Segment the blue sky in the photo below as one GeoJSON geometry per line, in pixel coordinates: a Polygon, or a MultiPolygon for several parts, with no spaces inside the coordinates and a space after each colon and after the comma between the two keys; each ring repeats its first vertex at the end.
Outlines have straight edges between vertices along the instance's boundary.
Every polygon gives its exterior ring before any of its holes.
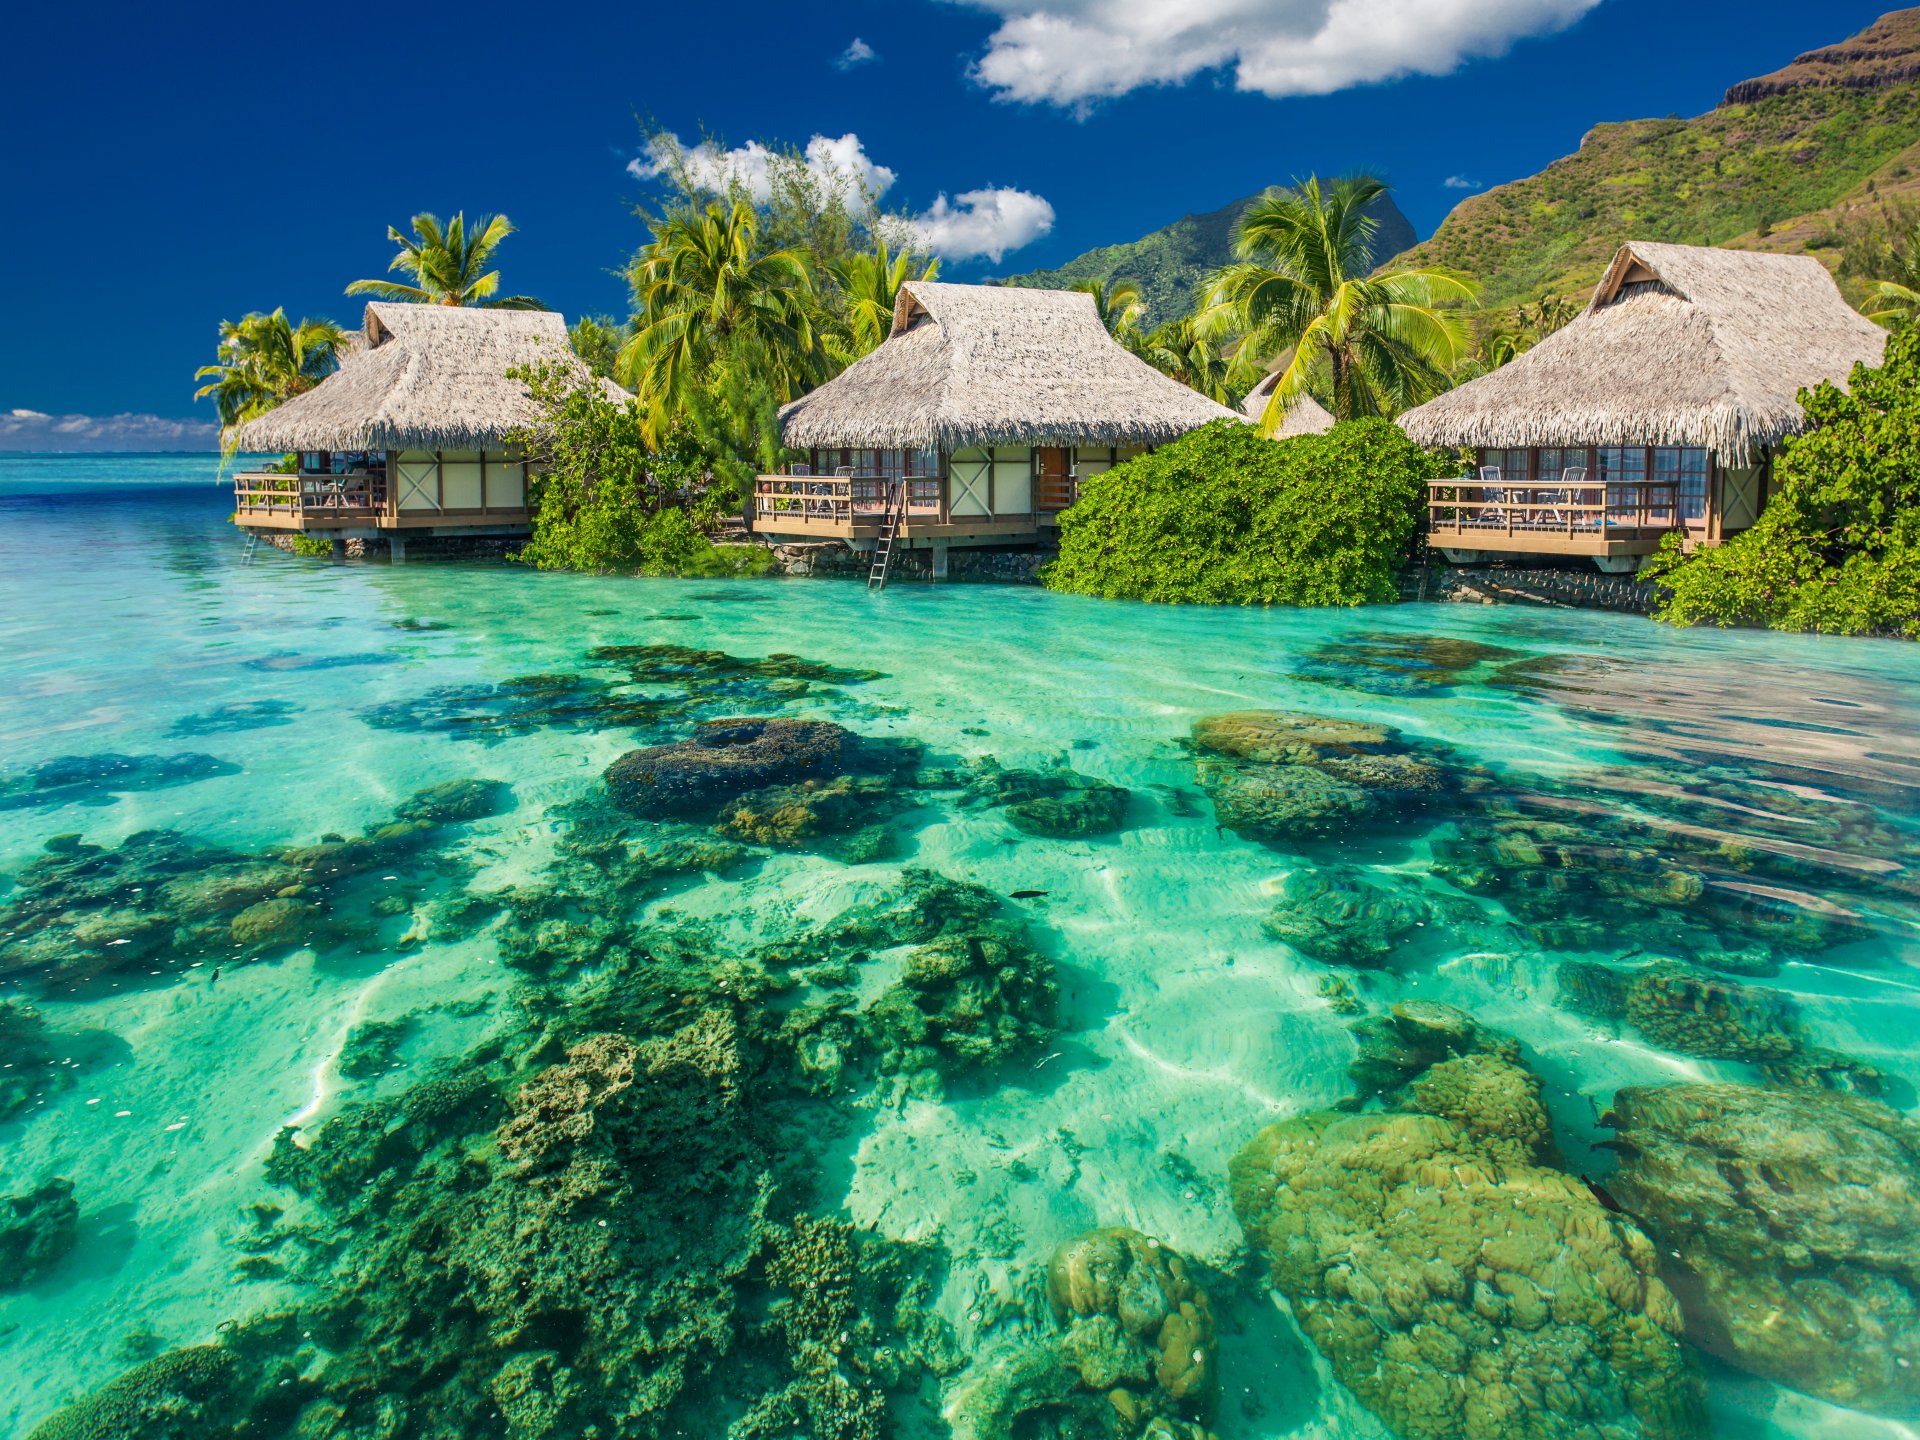
{"type": "Polygon", "coordinates": [[[1727,85],[1862,28],[1883,6],[1728,0],[867,0],[842,5],[734,4],[378,6],[349,1],[324,6],[208,6],[25,6],[7,24],[13,62],[0,96],[1,257],[13,282],[14,339],[0,351],[0,449],[36,444],[47,425],[11,412],[95,418],[66,424],[73,443],[164,444],[195,413],[191,369],[211,356],[217,322],[259,308],[355,320],[345,283],[385,270],[388,226],[419,210],[508,213],[521,230],[500,253],[507,285],[567,312],[624,310],[618,267],[642,237],[631,208],[646,187],[631,171],[646,117],[691,141],[707,128],[732,144],[826,140],[821,155],[892,172],[884,203],[924,217],[956,280],[1047,265],[1297,176],[1371,167],[1394,181],[1398,202],[1425,235],[1466,191],[1538,171],[1598,121],[1709,110],[1727,85]]]}

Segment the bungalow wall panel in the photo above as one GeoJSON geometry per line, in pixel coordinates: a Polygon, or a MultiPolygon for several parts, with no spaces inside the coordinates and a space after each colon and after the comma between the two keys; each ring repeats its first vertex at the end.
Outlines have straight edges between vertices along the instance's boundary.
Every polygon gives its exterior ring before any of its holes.
{"type": "Polygon", "coordinates": [[[394,503],[401,513],[434,512],[437,508],[438,486],[437,457],[431,452],[406,450],[394,457],[394,503]]]}
{"type": "Polygon", "coordinates": [[[999,515],[1023,515],[1032,513],[1032,458],[1030,448],[1023,446],[998,446],[993,451],[993,485],[991,499],[992,513],[999,515]]]}
{"type": "Polygon", "coordinates": [[[486,483],[486,500],[489,509],[516,509],[525,507],[525,490],[524,463],[503,455],[488,454],[487,458],[486,483]]]}
{"type": "Polygon", "coordinates": [[[481,505],[481,457],[479,452],[450,452],[443,453],[442,492],[442,508],[446,510],[478,510],[481,505]]]}
{"type": "Polygon", "coordinates": [[[949,514],[956,517],[979,517],[991,514],[991,492],[995,463],[984,450],[977,449],[956,450],[950,459],[949,498],[949,514]]]}

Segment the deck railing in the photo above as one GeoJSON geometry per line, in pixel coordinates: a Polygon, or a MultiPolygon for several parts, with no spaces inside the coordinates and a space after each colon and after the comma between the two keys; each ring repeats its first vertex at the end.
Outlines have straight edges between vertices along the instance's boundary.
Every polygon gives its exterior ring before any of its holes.
{"type": "Polygon", "coordinates": [[[334,475],[330,474],[242,473],[234,475],[235,511],[239,516],[294,516],[317,515],[332,519],[371,517],[386,513],[388,495],[386,474],[378,471],[334,475]]]}
{"type": "Polygon", "coordinates": [[[850,524],[857,520],[877,524],[884,520],[895,487],[905,485],[907,519],[937,517],[942,513],[941,483],[938,477],[834,476],[772,475],[759,477],[755,489],[755,515],[762,520],[808,520],[850,524]]]}
{"type": "Polygon", "coordinates": [[[1481,537],[1495,535],[1611,539],[1643,539],[1682,528],[1678,482],[1650,480],[1537,485],[1487,482],[1462,479],[1429,482],[1428,529],[1431,535],[1481,537]]]}
{"type": "Polygon", "coordinates": [[[1080,483],[1077,476],[1070,474],[1061,475],[1039,474],[1034,479],[1033,500],[1035,511],[1039,513],[1056,513],[1071,508],[1079,498],[1080,483]]]}

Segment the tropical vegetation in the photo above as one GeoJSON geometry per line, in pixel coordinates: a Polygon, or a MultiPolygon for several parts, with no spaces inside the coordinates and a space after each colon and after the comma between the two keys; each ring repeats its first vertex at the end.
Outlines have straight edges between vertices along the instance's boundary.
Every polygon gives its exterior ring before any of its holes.
{"type": "Polygon", "coordinates": [[[538,568],[650,574],[731,574],[767,565],[763,551],[742,547],[723,552],[707,537],[738,497],[737,479],[717,462],[696,424],[680,423],[661,442],[648,434],[639,405],[617,400],[600,385],[580,385],[570,370],[552,363],[518,375],[527,382],[539,419],[507,437],[529,460],[535,531],[517,558],[538,568]]]}
{"type": "Polygon", "coordinates": [[[1777,629],[1844,634],[1890,633],[1920,639],[1920,329],[1909,326],[1891,338],[1882,367],[1856,366],[1846,393],[1829,383],[1801,396],[1810,427],[1784,444],[1773,469],[1776,492],[1753,526],[1722,545],[1685,555],[1673,536],[1650,571],[1669,592],[1660,617],[1677,624],[1759,625],[1777,629]]]}
{"type": "Polygon", "coordinates": [[[317,385],[336,368],[346,333],[331,320],[303,318],[297,325],[289,321],[282,307],[268,314],[250,313],[241,320],[224,322],[220,325],[217,360],[196,370],[195,379],[206,382],[195,392],[195,399],[212,398],[221,424],[223,459],[234,453],[229,438],[235,428],[317,385]]]}
{"type": "Polygon", "coordinates": [[[1374,418],[1340,423],[1330,433],[1275,441],[1234,420],[1218,421],[1087,481],[1079,502],[1061,516],[1060,554],[1041,577],[1051,589],[1115,598],[1178,603],[1348,606],[1395,599],[1396,577],[1411,556],[1427,481],[1454,472],[1452,461],[1417,447],[1390,421],[1374,418]]]}
{"type": "Polygon", "coordinates": [[[1277,429],[1294,399],[1312,393],[1340,420],[1390,414],[1448,388],[1450,371],[1465,350],[1466,331],[1458,316],[1441,307],[1473,299],[1473,284],[1438,268],[1389,268],[1370,275],[1373,237],[1378,226],[1368,207],[1386,191],[1382,181],[1353,175],[1324,186],[1317,177],[1266,194],[1246,209],[1235,235],[1236,263],[1219,272],[1210,286],[1201,325],[1210,338],[1234,337],[1239,358],[1248,362],[1280,361],[1280,376],[1260,424],[1268,434],[1277,429]]]}
{"type": "Polygon", "coordinates": [[[410,276],[412,284],[383,279],[361,279],[346,286],[347,295],[366,295],[390,301],[504,309],[541,310],[547,307],[529,295],[499,295],[500,271],[487,269],[497,249],[515,228],[505,215],[484,216],[468,228],[462,211],[446,222],[428,211],[411,217],[411,235],[390,226],[389,237],[399,248],[388,268],[410,276]]]}

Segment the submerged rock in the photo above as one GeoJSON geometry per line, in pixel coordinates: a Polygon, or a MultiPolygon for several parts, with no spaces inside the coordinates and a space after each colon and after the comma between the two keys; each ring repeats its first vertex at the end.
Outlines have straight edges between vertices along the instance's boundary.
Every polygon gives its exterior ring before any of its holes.
{"type": "Polygon", "coordinates": [[[1409,1085],[1433,1066],[1456,1057],[1485,1055],[1517,1065],[1521,1047],[1509,1036],[1480,1024],[1470,1013],[1442,1002],[1407,1000],[1395,1004],[1386,1014],[1363,1018],[1349,1026],[1359,1050],[1348,1071],[1359,1093],[1355,1105],[1380,1096],[1391,1102],[1404,1098],[1409,1085]]]}
{"type": "Polygon", "coordinates": [[[1385,964],[1402,941],[1427,920],[1429,912],[1424,903],[1362,880],[1355,871],[1318,869],[1292,871],[1282,881],[1278,902],[1263,924],[1264,932],[1315,960],[1370,968],[1385,964]]]}
{"type": "Polygon", "coordinates": [[[186,716],[175,722],[168,733],[180,737],[192,737],[218,733],[238,732],[290,724],[303,707],[290,701],[271,699],[223,703],[206,712],[186,716]]]}
{"type": "Polygon", "coordinates": [[[661,643],[641,645],[613,645],[597,647],[589,652],[590,660],[623,665],[636,681],[686,683],[695,687],[741,675],[766,680],[794,680],[839,685],[863,683],[885,677],[876,670],[839,667],[789,654],[775,653],[760,659],[737,657],[725,652],[661,643]]]}
{"type": "Polygon", "coordinates": [[[1386,635],[1348,638],[1314,648],[1300,667],[1302,677],[1382,694],[1441,695],[1470,684],[1498,684],[1503,668],[1530,661],[1525,652],[1464,638],[1432,635],[1386,635]]]}
{"type": "Polygon", "coordinates": [[[73,802],[85,805],[111,804],[121,794],[180,786],[205,779],[241,773],[241,767],[208,754],[191,752],[168,755],[127,755],[114,753],[57,757],[21,774],[0,775],[0,811],[29,808],[52,808],[73,802]]]}
{"type": "Polygon", "coordinates": [[[1115,833],[1125,827],[1129,790],[1081,773],[1063,764],[1049,770],[1004,769],[990,758],[973,763],[972,775],[960,802],[1002,808],[1010,825],[1024,833],[1046,838],[1082,838],[1115,833]]]}
{"type": "Polygon", "coordinates": [[[1405,1440],[1560,1440],[1572,1434],[1625,1440],[1696,1440],[1707,1435],[1703,1384],[1680,1335],[1680,1309],[1660,1279],[1654,1246],[1629,1220],[1604,1208],[1584,1184],[1544,1164],[1547,1126],[1535,1079],[1517,1064],[1485,1049],[1434,1063],[1407,1089],[1404,1114],[1309,1114],[1266,1128],[1231,1163],[1234,1204],[1249,1241],[1271,1261],[1271,1280],[1337,1378],[1405,1440]]]}
{"type": "Polygon", "coordinates": [[[827,780],[844,772],[849,732],[829,722],[759,717],[702,722],[689,740],[627,752],[610,766],[604,775],[609,794],[625,811],[647,817],[710,815],[726,802],[763,787],[812,779],[827,780]]]}
{"type": "Polygon", "coordinates": [[[0,1121],[5,1121],[29,1106],[34,1101],[69,1087],[73,1082],[71,1070],[60,1063],[44,1018],[38,1010],[22,1001],[0,1000],[0,1121]]]}
{"type": "Polygon", "coordinates": [[[79,1206],[73,1197],[74,1185],[70,1180],[55,1177],[31,1191],[0,1199],[0,1288],[25,1285],[68,1253],[76,1243],[79,1206]]]}
{"type": "Polygon", "coordinates": [[[1841,1089],[1878,1096],[1888,1083],[1875,1067],[1811,1043],[1791,995],[1702,972],[1675,960],[1659,960],[1636,967],[1619,967],[1580,961],[1562,963],[1558,973],[1560,1004],[1587,1017],[1623,1020],[1651,1043],[1681,1054],[1753,1064],[1775,1083],[1841,1089]]]}
{"type": "Polygon", "coordinates": [[[1623,1160],[1608,1187],[1669,1255],[1693,1338],[1703,1347],[1771,1380],[1843,1405],[1907,1419],[1920,1414],[1920,1127],[1876,1101],[1845,1095],[1701,1083],[1622,1089],[1611,1114],[1623,1160]]]}
{"type": "Polygon", "coordinates": [[[1191,745],[1198,757],[1198,776],[1220,824],[1248,838],[1281,841],[1314,839],[1338,835],[1375,822],[1393,822],[1434,802],[1452,787],[1451,779],[1439,761],[1422,755],[1389,726],[1285,712],[1246,711],[1205,718],[1193,724],[1191,745]]]}
{"type": "Polygon", "coordinates": [[[172,1351],[148,1360],[90,1395],[66,1407],[33,1430],[28,1440],[223,1440],[233,1432],[227,1427],[229,1395],[241,1368],[226,1346],[213,1344],[172,1351]]]}
{"type": "Polygon", "coordinates": [[[1116,1227],[1086,1232],[1058,1247],[1048,1268],[1047,1294],[1059,1332],[1020,1342],[986,1355],[957,1384],[947,1411],[956,1440],[1070,1440],[1074,1437],[1103,1437],[1107,1440],[1212,1440],[1206,1429],[1218,1397],[1214,1323],[1209,1299],[1184,1260],[1159,1242],[1130,1229],[1116,1227]]]}
{"type": "Polygon", "coordinates": [[[513,797],[511,787],[500,781],[488,779],[459,779],[444,782],[419,790],[395,808],[394,815],[398,821],[423,823],[434,826],[468,822],[498,815],[511,808],[513,797]]]}

